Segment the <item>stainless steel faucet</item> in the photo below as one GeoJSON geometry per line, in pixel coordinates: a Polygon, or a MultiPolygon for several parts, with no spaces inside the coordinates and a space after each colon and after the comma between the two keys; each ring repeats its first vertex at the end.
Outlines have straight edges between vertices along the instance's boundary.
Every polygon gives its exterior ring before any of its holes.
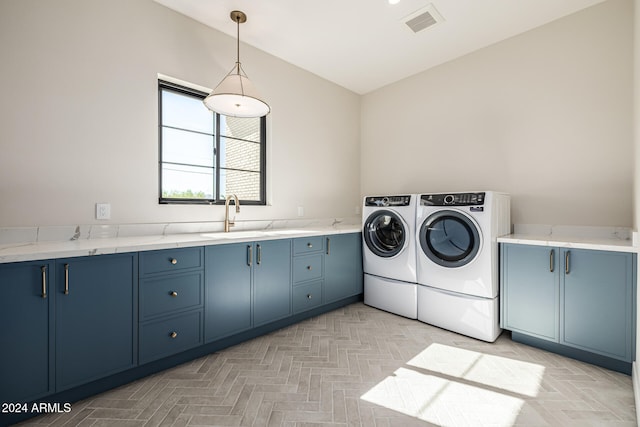
{"type": "Polygon", "coordinates": [[[225,209],[224,232],[230,232],[229,228],[234,225],[235,217],[230,220],[229,217],[229,205],[232,198],[234,199],[236,213],[240,213],[240,206],[238,197],[234,193],[226,197],[225,205],[225,209]]]}

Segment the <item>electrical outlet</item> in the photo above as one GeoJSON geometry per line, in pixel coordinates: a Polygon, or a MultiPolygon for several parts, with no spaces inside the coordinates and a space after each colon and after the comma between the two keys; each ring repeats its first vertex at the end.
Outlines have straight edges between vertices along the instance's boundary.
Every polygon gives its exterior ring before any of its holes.
{"type": "Polygon", "coordinates": [[[96,203],[96,219],[101,220],[109,220],[111,215],[111,208],[109,203],[96,203]]]}
{"type": "Polygon", "coordinates": [[[300,206],[296,209],[298,210],[298,215],[299,217],[303,217],[304,215],[304,207],[300,206]]]}

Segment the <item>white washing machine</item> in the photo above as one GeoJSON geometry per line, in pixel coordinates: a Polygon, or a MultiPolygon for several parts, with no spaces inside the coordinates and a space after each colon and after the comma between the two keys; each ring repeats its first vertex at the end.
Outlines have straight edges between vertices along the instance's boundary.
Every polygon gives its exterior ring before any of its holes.
{"type": "Polygon", "coordinates": [[[392,195],[390,196],[369,196],[364,198],[363,215],[363,260],[364,282],[364,303],[371,306],[413,319],[417,319],[417,284],[415,226],[415,217],[417,202],[417,195],[392,195]]]}
{"type": "Polygon", "coordinates": [[[420,194],[416,214],[417,268],[418,294],[418,320],[491,343],[499,336],[499,263],[497,237],[511,232],[510,209],[510,195],[488,191],[484,192],[420,194]]]}

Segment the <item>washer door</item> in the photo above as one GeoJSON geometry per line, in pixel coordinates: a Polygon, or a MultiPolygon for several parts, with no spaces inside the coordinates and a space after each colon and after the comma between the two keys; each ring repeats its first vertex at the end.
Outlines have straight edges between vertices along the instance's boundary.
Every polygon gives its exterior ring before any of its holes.
{"type": "Polygon", "coordinates": [[[420,228],[419,235],[420,244],[423,252],[430,260],[441,266],[452,268],[464,266],[474,260],[481,247],[481,237],[476,223],[470,218],[459,212],[451,210],[442,210],[434,213],[427,217],[420,228]]]}
{"type": "Polygon", "coordinates": [[[363,228],[363,236],[367,246],[373,253],[381,257],[388,258],[392,257],[400,253],[405,246],[406,236],[407,235],[406,228],[402,220],[396,213],[386,210],[381,210],[373,213],[367,218],[363,228]]]}

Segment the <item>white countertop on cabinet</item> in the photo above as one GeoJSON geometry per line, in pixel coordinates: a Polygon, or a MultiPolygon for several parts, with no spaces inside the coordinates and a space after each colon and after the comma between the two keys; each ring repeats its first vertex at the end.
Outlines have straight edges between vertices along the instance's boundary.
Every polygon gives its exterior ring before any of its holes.
{"type": "Polygon", "coordinates": [[[13,243],[0,245],[0,263],[16,262],[118,253],[132,252],[195,246],[226,244],[256,241],[339,234],[356,233],[361,232],[360,225],[340,225],[334,226],[306,228],[232,231],[227,233],[221,232],[187,233],[179,234],[82,239],[67,241],[35,242],[27,243],[13,243]]]}
{"type": "Polygon", "coordinates": [[[633,246],[632,241],[623,239],[609,238],[585,237],[545,235],[512,234],[497,238],[498,243],[505,243],[530,245],[569,248],[624,252],[638,252],[638,247],[633,246]]]}

